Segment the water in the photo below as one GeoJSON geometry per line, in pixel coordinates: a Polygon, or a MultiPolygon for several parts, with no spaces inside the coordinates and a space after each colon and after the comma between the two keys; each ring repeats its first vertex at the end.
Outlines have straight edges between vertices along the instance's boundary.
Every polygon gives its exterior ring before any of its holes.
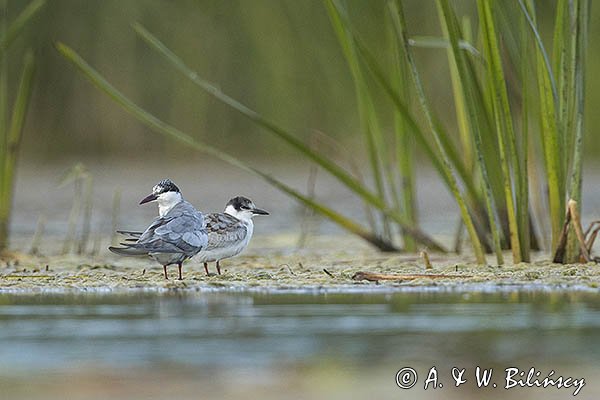
{"type": "MultiPolygon", "coordinates": [[[[299,233],[305,213],[297,202],[262,181],[239,170],[221,163],[211,162],[167,165],[138,161],[115,160],[100,164],[86,163],[94,179],[94,196],[92,218],[92,231],[109,237],[112,233],[111,219],[114,192],[118,189],[122,194],[118,225],[126,228],[137,229],[146,226],[156,214],[156,205],[138,206],[139,202],[161,178],[169,177],[175,180],[188,200],[203,211],[212,212],[221,211],[229,199],[237,194],[251,197],[257,205],[271,212],[271,216],[258,219],[255,233],[299,233]]],[[[30,240],[40,215],[44,214],[46,218],[46,235],[57,235],[62,239],[67,229],[67,222],[73,199],[73,189],[56,184],[72,163],[40,165],[39,167],[24,165],[19,168],[11,226],[13,234],[30,240]]],[[[460,215],[453,199],[436,173],[428,167],[423,166],[417,169],[417,188],[420,223],[425,231],[433,234],[454,236],[460,215]]],[[[315,189],[319,200],[362,223],[366,224],[363,202],[327,174],[319,172],[315,189]]],[[[584,225],[600,217],[599,168],[593,164],[585,168],[582,217],[584,225]]],[[[309,169],[305,164],[271,164],[266,163],[262,167],[291,186],[303,191],[307,184],[309,169]]],[[[333,223],[324,219],[310,222],[311,230],[324,234],[338,234],[343,231],[333,223]]]]}
{"type": "MultiPolygon", "coordinates": [[[[237,395],[231,393],[231,375],[237,376],[235,388],[244,387],[257,395],[266,389],[277,398],[297,398],[285,389],[300,386],[295,395],[316,389],[302,386],[307,379],[330,382],[324,387],[350,391],[366,376],[374,376],[360,388],[397,396],[408,393],[397,388],[394,382],[395,371],[405,366],[412,366],[423,375],[433,365],[447,381],[452,366],[462,366],[469,371],[477,366],[495,368],[499,371],[511,366],[539,368],[544,376],[552,369],[565,376],[583,376],[588,381],[579,398],[600,394],[600,387],[593,379],[600,371],[600,295],[590,292],[507,291],[485,293],[452,292],[310,293],[214,292],[158,294],[108,294],[0,295],[0,387],[16,396],[52,398],[52,387],[80,375],[80,381],[113,373],[126,381],[112,397],[135,398],[127,388],[153,386],[156,374],[161,382],[176,380],[179,389],[201,384],[204,393],[237,395]],[[33,375],[40,379],[33,384],[28,378],[33,375]]],[[[567,398],[573,394],[566,389],[546,389],[542,394],[547,398],[567,398]]],[[[448,388],[445,396],[481,396],[472,386],[468,392],[448,388]]],[[[535,395],[535,389],[518,389],[519,399],[535,395]]],[[[410,396],[429,396],[431,392],[413,388],[410,396]]],[[[153,393],[160,398],[162,383],[153,393]]],[[[73,393],[86,394],[87,386],[73,393]]],[[[179,393],[183,399],[195,391],[179,393]]],[[[108,386],[99,385],[102,394],[108,386]]]]}

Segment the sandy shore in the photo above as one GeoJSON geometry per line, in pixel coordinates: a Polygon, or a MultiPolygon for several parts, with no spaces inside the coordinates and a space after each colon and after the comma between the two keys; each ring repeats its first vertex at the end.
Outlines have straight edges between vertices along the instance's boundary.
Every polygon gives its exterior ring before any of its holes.
{"type": "Polygon", "coordinates": [[[34,255],[15,253],[7,255],[0,266],[0,291],[23,292],[56,291],[110,291],[133,290],[159,291],[170,290],[328,290],[335,291],[390,290],[414,288],[455,288],[469,290],[493,290],[508,286],[535,286],[552,288],[600,291],[600,267],[595,264],[561,265],[549,263],[545,254],[539,254],[531,264],[497,266],[492,264],[481,266],[472,263],[469,256],[430,254],[432,268],[427,270],[421,256],[413,254],[381,253],[348,236],[313,237],[305,249],[295,248],[289,241],[294,239],[275,235],[256,238],[255,242],[261,245],[252,247],[244,255],[222,262],[222,275],[216,275],[214,264],[209,267],[211,274],[207,276],[202,265],[192,260],[185,263],[183,280],[177,280],[177,267],[169,266],[170,280],[164,280],[162,267],[150,259],[118,257],[104,250],[97,255],[34,255]],[[360,272],[390,275],[384,279],[360,280],[360,272]]]}

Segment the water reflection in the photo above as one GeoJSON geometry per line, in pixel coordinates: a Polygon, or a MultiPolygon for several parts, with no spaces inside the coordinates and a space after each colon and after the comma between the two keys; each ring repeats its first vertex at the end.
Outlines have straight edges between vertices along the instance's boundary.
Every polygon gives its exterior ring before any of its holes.
{"type": "Polygon", "coordinates": [[[330,359],[361,365],[394,361],[432,363],[472,360],[489,363],[524,362],[593,363],[600,359],[600,296],[593,293],[512,291],[500,293],[450,293],[434,292],[363,294],[224,293],[105,295],[96,294],[46,295],[0,294],[0,360],[4,371],[30,371],[63,368],[89,363],[111,367],[145,367],[165,364],[183,366],[272,368],[283,361],[308,364],[330,359]]]}

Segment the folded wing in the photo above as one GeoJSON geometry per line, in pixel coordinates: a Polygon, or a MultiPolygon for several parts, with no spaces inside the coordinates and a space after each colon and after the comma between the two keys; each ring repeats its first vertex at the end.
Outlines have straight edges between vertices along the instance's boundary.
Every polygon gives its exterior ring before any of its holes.
{"type": "Polygon", "coordinates": [[[123,255],[139,255],[153,253],[182,253],[191,257],[207,246],[208,239],[206,233],[204,220],[201,213],[196,210],[188,202],[182,202],[169,211],[165,216],[156,218],[150,226],[142,233],[131,231],[120,231],[130,237],[120,244],[124,247],[109,247],[111,251],[123,255]]]}
{"type": "Polygon", "coordinates": [[[209,251],[216,248],[220,248],[232,246],[239,243],[244,240],[248,232],[246,226],[238,219],[230,215],[223,213],[213,213],[205,216],[208,235],[208,244],[206,248],[209,251]]]}

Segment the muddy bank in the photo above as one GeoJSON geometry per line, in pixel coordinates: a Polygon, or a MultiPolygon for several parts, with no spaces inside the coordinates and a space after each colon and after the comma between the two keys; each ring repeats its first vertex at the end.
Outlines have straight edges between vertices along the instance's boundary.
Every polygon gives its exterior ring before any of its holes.
{"type": "Polygon", "coordinates": [[[544,253],[537,255],[533,263],[501,266],[493,265],[480,266],[472,263],[469,256],[430,254],[433,269],[426,269],[424,261],[418,255],[380,253],[352,238],[343,236],[313,238],[305,249],[297,249],[282,236],[257,238],[256,243],[268,243],[270,247],[253,246],[244,255],[222,262],[222,275],[216,275],[214,265],[210,266],[211,275],[207,276],[202,265],[192,260],[184,264],[184,280],[177,280],[177,267],[169,266],[170,280],[166,281],[163,276],[162,267],[151,260],[143,258],[121,258],[103,250],[97,255],[44,255],[36,256],[20,253],[10,254],[0,265],[0,291],[37,292],[42,291],[104,291],[139,290],[157,291],[170,290],[302,290],[363,291],[402,288],[461,288],[500,289],[506,286],[542,286],[550,288],[562,288],[596,290],[600,288],[600,266],[595,264],[565,265],[551,264],[544,253]],[[399,276],[377,281],[361,279],[361,272],[399,276]]]}

